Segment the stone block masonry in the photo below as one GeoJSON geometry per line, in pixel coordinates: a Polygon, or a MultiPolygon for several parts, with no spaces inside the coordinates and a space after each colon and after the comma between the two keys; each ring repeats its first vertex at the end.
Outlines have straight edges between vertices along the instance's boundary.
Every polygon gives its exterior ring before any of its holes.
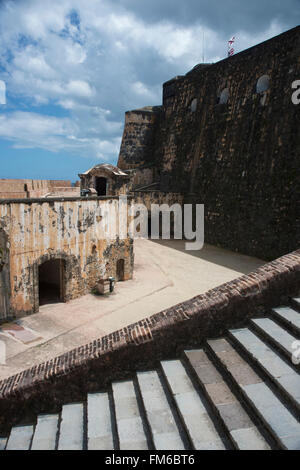
{"type": "Polygon", "coordinates": [[[300,146],[299,117],[300,107],[292,103],[292,83],[300,78],[300,26],[291,30],[231,57],[212,64],[200,64],[185,75],[166,82],[163,87],[163,107],[156,119],[144,116],[142,121],[138,110],[126,116],[124,134],[118,163],[124,167],[144,165],[155,169],[154,181],[159,183],[158,189],[163,192],[182,193],[186,203],[200,203],[205,205],[205,242],[270,261],[299,247],[300,236],[298,179],[300,170],[300,146]],[[151,125],[151,132],[144,132],[151,125]],[[140,126],[145,122],[147,126],[140,126]]]}
{"type": "Polygon", "coordinates": [[[79,189],[71,186],[71,181],[57,180],[43,180],[21,179],[0,179],[0,199],[12,199],[35,198],[43,197],[50,194],[58,196],[62,193],[67,196],[79,196],[79,189]]]}
{"type": "MultiPolygon", "coordinates": [[[[39,311],[41,279],[49,283],[47,295],[59,287],[59,301],[67,301],[88,293],[101,279],[117,275],[117,263],[122,260],[122,279],[126,280],[132,278],[133,266],[133,240],[128,237],[124,239],[104,237],[99,237],[99,225],[106,209],[113,205],[118,219],[119,198],[73,198],[6,200],[0,201],[0,262],[1,266],[0,279],[0,305],[6,305],[0,312],[0,322],[6,320],[39,311]],[[45,265],[46,269],[40,270],[45,265]]],[[[130,205],[131,198],[127,198],[130,205]]]]}

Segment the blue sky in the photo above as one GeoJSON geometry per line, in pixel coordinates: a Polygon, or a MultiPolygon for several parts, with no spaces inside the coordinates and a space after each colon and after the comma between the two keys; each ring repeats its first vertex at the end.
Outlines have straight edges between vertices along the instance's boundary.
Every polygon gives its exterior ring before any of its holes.
{"type": "Polygon", "coordinates": [[[206,62],[216,62],[226,56],[227,39],[236,35],[236,53],[299,24],[300,10],[298,0],[254,0],[250,3],[230,0],[226,2],[194,0],[109,0],[20,0],[0,2],[0,78],[6,85],[6,104],[0,104],[0,149],[1,167],[0,178],[48,178],[76,180],[77,174],[100,162],[116,163],[123,130],[124,114],[126,110],[161,103],[161,87],[163,82],[177,75],[185,73],[202,60],[203,40],[206,62]]]}

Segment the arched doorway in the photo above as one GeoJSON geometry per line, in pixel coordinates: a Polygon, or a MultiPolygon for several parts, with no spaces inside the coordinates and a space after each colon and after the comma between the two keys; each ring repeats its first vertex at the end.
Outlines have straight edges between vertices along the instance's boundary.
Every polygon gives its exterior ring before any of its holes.
{"type": "Polygon", "coordinates": [[[125,265],[124,259],[120,259],[117,261],[116,272],[116,281],[124,281],[124,277],[125,265]]]}
{"type": "Polygon", "coordinates": [[[106,196],[107,192],[107,179],[104,177],[96,177],[95,186],[96,191],[98,196],[106,196]]]}
{"type": "Polygon", "coordinates": [[[65,261],[62,259],[54,259],[45,262],[39,266],[39,305],[43,305],[48,304],[59,302],[63,302],[65,297],[65,287],[64,283],[65,271],[65,261]]]}

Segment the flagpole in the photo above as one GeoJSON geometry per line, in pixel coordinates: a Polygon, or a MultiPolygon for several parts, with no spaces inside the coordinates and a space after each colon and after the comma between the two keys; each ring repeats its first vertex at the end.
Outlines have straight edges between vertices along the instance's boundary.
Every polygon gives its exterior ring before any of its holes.
{"type": "Polygon", "coordinates": [[[232,37],[228,42],[228,57],[232,57],[230,56],[234,55],[234,49],[233,45],[235,41],[235,37],[232,37]]]}

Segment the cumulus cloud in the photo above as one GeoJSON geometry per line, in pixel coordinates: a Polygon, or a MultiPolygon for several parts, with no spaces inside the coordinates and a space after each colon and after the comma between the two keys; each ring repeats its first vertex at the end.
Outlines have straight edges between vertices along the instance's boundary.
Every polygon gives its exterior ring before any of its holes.
{"type": "MultiPolygon", "coordinates": [[[[126,110],[153,104],[160,104],[162,82],[187,71],[202,60],[203,53],[207,62],[214,62],[226,56],[226,42],[230,34],[237,36],[237,52],[277,34],[293,25],[293,15],[289,14],[286,7],[281,9],[278,1],[256,0],[247,6],[241,20],[241,9],[231,7],[231,20],[227,20],[227,10],[221,2],[192,0],[183,3],[178,0],[169,0],[146,2],[138,0],[90,0],[86,2],[79,0],[29,0],[21,2],[5,1],[0,9],[0,78],[7,83],[7,104],[0,114],[0,137],[12,141],[14,146],[20,148],[41,148],[56,152],[63,151],[113,162],[117,159],[122,132],[124,114],[126,110]],[[215,16],[211,15],[215,7],[215,16]]],[[[286,0],[292,6],[297,7],[297,2],[286,0]]]]}

